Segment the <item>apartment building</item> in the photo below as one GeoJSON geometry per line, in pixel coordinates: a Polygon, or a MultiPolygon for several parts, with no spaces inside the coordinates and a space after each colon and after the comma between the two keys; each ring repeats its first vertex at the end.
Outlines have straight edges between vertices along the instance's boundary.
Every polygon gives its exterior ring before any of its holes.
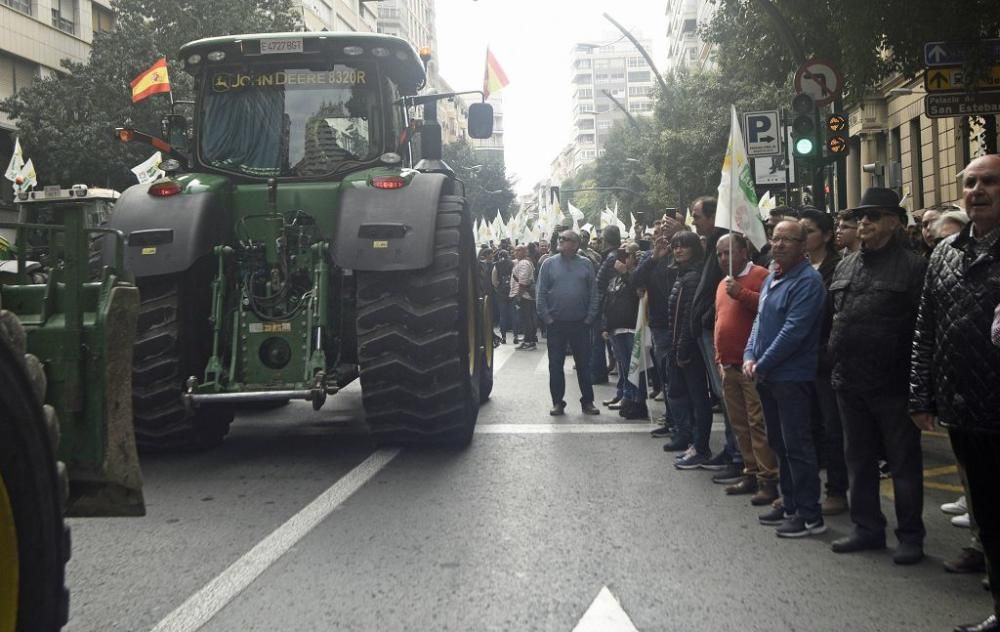
{"type": "Polygon", "coordinates": [[[699,29],[709,23],[715,10],[715,4],[709,0],[667,0],[665,7],[666,33],[666,56],[663,71],[667,73],[682,67],[694,69],[706,69],[711,67],[711,46],[699,38],[699,29]]]}
{"type": "Polygon", "coordinates": [[[375,9],[369,5],[377,0],[301,0],[302,19],[305,29],[310,31],[373,32],[377,30],[378,16],[375,9]]]}
{"type": "MultiPolygon", "coordinates": [[[[615,122],[626,120],[631,116],[650,114],[654,108],[653,88],[655,79],[649,65],[631,42],[625,39],[619,39],[612,43],[603,45],[579,43],[573,47],[571,55],[573,123],[575,133],[574,142],[576,148],[573,165],[574,170],[593,161],[603,153],[604,144],[615,122]]],[[[652,49],[651,42],[639,36],[638,41],[647,51],[652,49]]]]}

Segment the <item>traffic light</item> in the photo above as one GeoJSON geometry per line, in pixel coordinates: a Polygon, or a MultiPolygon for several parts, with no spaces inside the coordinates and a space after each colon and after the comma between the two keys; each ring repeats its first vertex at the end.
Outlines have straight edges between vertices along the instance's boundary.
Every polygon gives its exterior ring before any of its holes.
{"type": "Polygon", "coordinates": [[[792,102],[792,108],[794,115],[792,122],[793,155],[798,158],[814,159],[819,157],[819,131],[816,124],[817,117],[815,101],[808,95],[804,93],[797,95],[792,102]]]}
{"type": "Polygon", "coordinates": [[[848,123],[846,115],[839,113],[834,113],[826,116],[826,146],[830,156],[835,157],[847,156],[849,150],[848,123]]]}

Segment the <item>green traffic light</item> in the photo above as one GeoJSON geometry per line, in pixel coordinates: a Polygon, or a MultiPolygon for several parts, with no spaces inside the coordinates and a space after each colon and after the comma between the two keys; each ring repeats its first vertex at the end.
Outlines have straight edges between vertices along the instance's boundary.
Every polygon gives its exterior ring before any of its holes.
{"type": "Polygon", "coordinates": [[[813,153],[815,145],[811,138],[800,138],[795,143],[795,150],[796,154],[805,156],[813,153]]]}

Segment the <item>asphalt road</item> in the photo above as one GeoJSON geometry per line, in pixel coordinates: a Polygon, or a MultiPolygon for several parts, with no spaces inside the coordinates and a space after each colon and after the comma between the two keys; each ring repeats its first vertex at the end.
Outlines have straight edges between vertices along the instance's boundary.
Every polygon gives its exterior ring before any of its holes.
{"type": "MultiPolygon", "coordinates": [[[[679,472],[642,425],[625,424],[607,411],[595,418],[580,416],[571,364],[567,363],[569,414],[550,419],[544,351],[516,351],[502,346],[493,400],[482,409],[475,443],[465,452],[374,450],[359,426],[360,394],[353,384],[316,413],[306,403],[239,417],[223,447],[207,454],[148,457],[143,462],[149,515],[142,518],[72,520],[74,552],[69,568],[72,632],[172,632],[256,630],[575,630],[760,630],[949,630],[956,623],[982,620],[991,605],[978,576],[948,576],[940,565],[967,543],[969,532],[953,528],[937,506],[954,498],[957,481],[945,436],[925,435],[927,561],[913,568],[894,567],[889,551],[841,556],[829,552],[829,543],[850,529],[846,516],[829,519],[830,532],[818,538],[785,542],[758,524],[746,497],[726,497],[707,471],[679,472]]],[[[611,388],[600,385],[597,397],[606,398],[611,388]]],[[[884,505],[892,523],[888,485],[884,505]]],[[[722,443],[719,426],[712,447],[722,443]]]]}

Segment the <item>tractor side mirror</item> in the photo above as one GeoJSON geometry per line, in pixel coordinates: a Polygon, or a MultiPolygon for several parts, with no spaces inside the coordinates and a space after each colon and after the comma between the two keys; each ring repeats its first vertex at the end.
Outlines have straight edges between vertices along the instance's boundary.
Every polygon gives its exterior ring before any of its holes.
{"type": "Polygon", "coordinates": [[[188,121],[185,116],[178,114],[167,114],[162,121],[162,136],[172,147],[182,152],[188,152],[188,121]]]}
{"type": "Polygon", "coordinates": [[[494,114],[492,105],[485,103],[475,103],[469,106],[468,115],[468,132],[470,137],[478,139],[484,139],[489,138],[493,135],[494,114]]]}

